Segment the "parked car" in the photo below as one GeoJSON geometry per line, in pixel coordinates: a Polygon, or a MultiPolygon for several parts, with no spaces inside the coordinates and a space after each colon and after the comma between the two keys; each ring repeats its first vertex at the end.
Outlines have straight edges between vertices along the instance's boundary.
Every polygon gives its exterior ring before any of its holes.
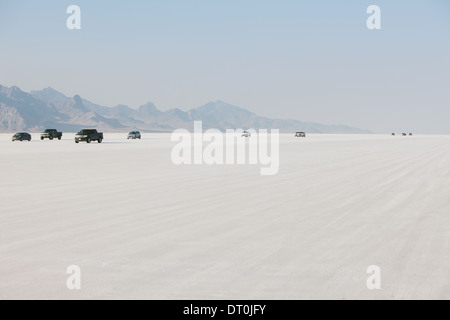
{"type": "Polygon", "coordinates": [[[47,139],[51,140],[56,139],[61,140],[62,136],[62,132],[58,132],[56,129],[47,129],[42,133],[41,134],[41,140],[47,139]]]}
{"type": "Polygon", "coordinates": [[[414,134],[410,133],[409,132],[409,136],[412,136],[414,134]]]}
{"type": "Polygon", "coordinates": [[[407,134],[406,133],[402,133],[402,136],[407,136],[407,134]]]}
{"type": "Polygon", "coordinates": [[[295,137],[306,137],[306,133],[304,132],[297,132],[295,135],[295,137]]]}
{"type": "Polygon", "coordinates": [[[393,133],[390,135],[394,136],[397,134],[393,133]]]}
{"type": "Polygon", "coordinates": [[[28,133],[24,132],[20,132],[13,135],[15,136],[12,137],[12,141],[25,141],[23,140],[31,141],[31,135],[28,133]]]}
{"type": "Polygon", "coordinates": [[[84,142],[90,143],[93,141],[97,141],[98,143],[102,143],[103,139],[103,133],[99,133],[96,129],[84,129],[82,130],[76,134],[75,138],[75,142],[78,143],[81,141],[86,141],[84,142]]]}
{"type": "Polygon", "coordinates": [[[127,139],[141,139],[141,133],[138,131],[133,131],[129,133],[127,139]]]}

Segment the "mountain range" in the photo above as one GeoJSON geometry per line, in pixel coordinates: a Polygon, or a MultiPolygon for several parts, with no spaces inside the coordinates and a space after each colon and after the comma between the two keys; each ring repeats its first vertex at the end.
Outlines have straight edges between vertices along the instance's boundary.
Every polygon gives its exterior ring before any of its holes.
{"type": "Polygon", "coordinates": [[[38,132],[48,128],[55,128],[61,131],[75,132],[85,128],[96,128],[105,132],[122,132],[134,130],[139,130],[145,132],[170,132],[181,127],[192,131],[194,121],[203,121],[203,129],[215,128],[223,131],[227,129],[278,129],[282,132],[290,132],[303,131],[311,133],[371,133],[368,131],[343,125],[327,125],[297,121],[298,120],[271,119],[259,116],[245,109],[220,101],[210,102],[197,108],[187,111],[176,109],[165,111],[158,110],[154,104],[149,102],[136,109],[123,105],[112,107],[102,106],[82,98],[78,95],[67,97],[62,93],[50,88],[37,91],[25,92],[15,86],[9,88],[0,85],[0,132],[10,132],[23,131],[38,132]]]}

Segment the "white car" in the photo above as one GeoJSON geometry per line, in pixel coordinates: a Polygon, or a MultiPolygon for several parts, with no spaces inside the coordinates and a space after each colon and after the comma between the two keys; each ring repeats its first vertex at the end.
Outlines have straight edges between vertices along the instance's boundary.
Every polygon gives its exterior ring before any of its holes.
{"type": "Polygon", "coordinates": [[[133,131],[129,133],[127,139],[141,139],[141,133],[138,131],[133,131]]]}

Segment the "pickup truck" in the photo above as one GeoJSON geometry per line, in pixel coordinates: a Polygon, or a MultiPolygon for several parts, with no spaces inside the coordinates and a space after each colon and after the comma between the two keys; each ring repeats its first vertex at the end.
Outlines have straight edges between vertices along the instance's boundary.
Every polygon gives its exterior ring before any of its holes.
{"type": "Polygon", "coordinates": [[[75,142],[78,143],[81,141],[85,141],[85,142],[89,143],[92,141],[97,141],[98,143],[102,143],[103,137],[103,133],[99,133],[96,129],[84,129],[82,130],[76,134],[75,138],[75,142]]]}
{"type": "Polygon", "coordinates": [[[58,132],[56,129],[47,129],[42,133],[41,134],[41,140],[47,139],[51,140],[56,139],[61,140],[62,136],[62,132],[58,132]]]}

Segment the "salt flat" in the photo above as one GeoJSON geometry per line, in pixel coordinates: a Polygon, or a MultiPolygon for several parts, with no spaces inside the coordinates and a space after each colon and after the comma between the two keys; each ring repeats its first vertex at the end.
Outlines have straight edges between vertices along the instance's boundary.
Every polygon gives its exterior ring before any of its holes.
{"type": "Polygon", "coordinates": [[[393,137],[386,135],[311,135],[304,139],[281,135],[279,174],[261,177],[258,165],[175,166],[170,159],[172,145],[169,134],[145,134],[142,141],[126,141],[126,134],[105,134],[104,144],[74,144],[72,135],[66,134],[62,141],[38,141],[36,133],[32,142],[10,142],[11,135],[1,134],[0,142],[0,299],[47,299],[297,299],[413,299],[450,298],[450,136],[393,137]],[[79,265],[82,272],[82,290],[69,291],[66,286],[66,268],[71,265],[79,265]],[[381,290],[369,290],[366,285],[367,269],[371,264],[381,267],[381,290]]]}

